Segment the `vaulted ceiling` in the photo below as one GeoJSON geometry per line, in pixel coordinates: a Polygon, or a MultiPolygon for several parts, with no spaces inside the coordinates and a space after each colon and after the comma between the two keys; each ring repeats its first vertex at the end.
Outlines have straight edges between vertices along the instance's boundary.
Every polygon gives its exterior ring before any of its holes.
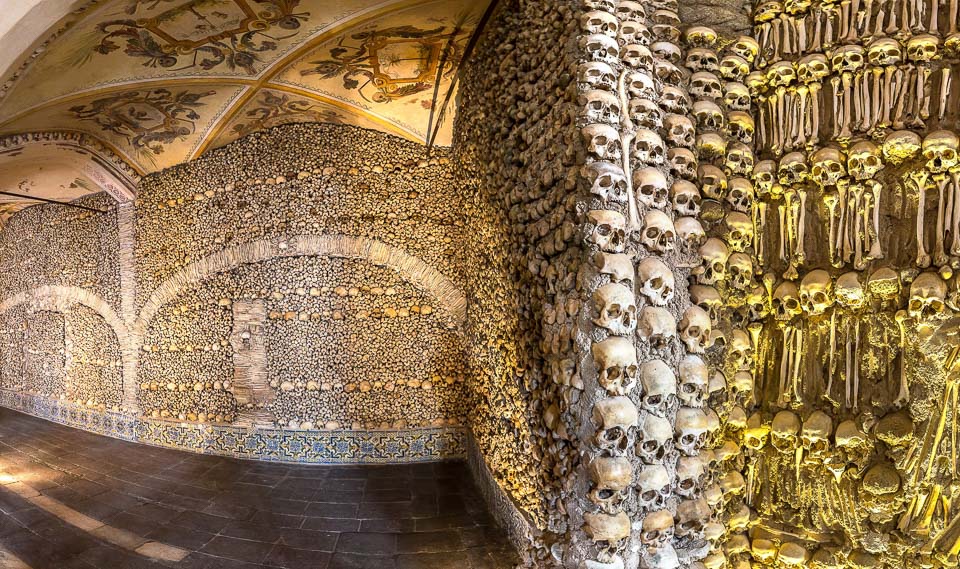
{"type": "MultiPolygon", "coordinates": [[[[281,124],[297,122],[332,122],[377,129],[422,142],[428,138],[428,124],[438,74],[442,101],[487,0],[89,0],[42,31],[0,80],[0,138],[0,182],[0,190],[69,200],[103,188],[96,171],[113,180],[129,179],[189,160],[247,134],[281,124]],[[83,133],[84,144],[51,144],[47,135],[9,136],[53,132],[83,133]],[[116,171],[118,161],[126,162],[133,171],[116,171]],[[85,160],[98,162],[95,169],[78,164],[85,160]],[[45,151],[28,150],[38,143],[45,151]]],[[[24,201],[0,197],[0,214],[24,206],[24,201]]],[[[449,144],[451,123],[449,115],[438,135],[437,144],[449,144]]],[[[23,44],[22,28],[16,26],[6,33],[23,44]]]]}

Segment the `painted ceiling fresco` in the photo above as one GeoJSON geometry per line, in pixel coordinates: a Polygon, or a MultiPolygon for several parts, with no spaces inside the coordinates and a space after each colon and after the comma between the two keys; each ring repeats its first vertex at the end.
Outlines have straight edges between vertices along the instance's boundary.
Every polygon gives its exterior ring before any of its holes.
{"type": "MultiPolygon", "coordinates": [[[[258,130],[293,122],[330,122],[377,129],[420,142],[425,141],[437,81],[442,101],[488,0],[93,0],[84,14],[50,32],[42,53],[20,68],[13,80],[6,78],[0,103],[0,135],[58,131],[81,132],[99,139],[141,174],[172,166],[258,130]]],[[[22,166],[5,167],[0,156],[0,190],[15,191],[18,185],[45,188],[50,197],[73,198],[90,180],[65,183],[67,176],[51,185],[49,174],[31,176],[22,166]]],[[[436,144],[449,144],[452,112],[450,108],[436,144]]]]}

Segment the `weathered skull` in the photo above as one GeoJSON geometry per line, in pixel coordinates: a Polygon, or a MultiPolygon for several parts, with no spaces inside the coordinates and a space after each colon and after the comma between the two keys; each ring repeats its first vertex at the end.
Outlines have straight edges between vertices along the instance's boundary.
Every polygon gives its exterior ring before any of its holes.
{"type": "Polygon", "coordinates": [[[744,444],[749,450],[759,451],[766,445],[770,430],[770,426],[765,424],[762,419],[761,415],[757,412],[752,415],[748,420],[747,425],[743,433],[744,444]]]}
{"type": "Polygon", "coordinates": [[[677,325],[674,317],[666,308],[654,306],[645,306],[641,311],[638,326],[638,334],[644,339],[655,349],[662,349],[668,346],[676,336],[677,325]]]}
{"type": "Polygon", "coordinates": [[[637,456],[646,464],[660,464],[664,456],[671,451],[673,440],[673,429],[668,419],[652,414],[646,414],[640,429],[640,439],[635,448],[637,456]]]}
{"type": "Polygon", "coordinates": [[[699,99],[717,99],[723,95],[722,85],[720,79],[712,72],[701,71],[693,74],[691,78],[689,90],[691,95],[699,99]]]}
{"type": "Polygon", "coordinates": [[[643,5],[638,2],[630,0],[622,0],[617,5],[615,13],[621,22],[644,22],[646,18],[646,11],[643,5]]]}
{"type": "Polygon", "coordinates": [[[692,354],[684,357],[679,364],[679,376],[680,382],[678,396],[682,404],[690,407],[699,408],[704,407],[709,379],[709,370],[701,357],[692,354]]]}
{"type": "Polygon", "coordinates": [[[715,50],[708,48],[693,48],[688,50],[685,62],[686,67],[692,71],[697,72],[703,71],[714,73],[720,71],[719,58],[715,50]]]}
{"type": "Polygon", "coordinates": [[[754,234],[754,228],[751,218],[746,214],[738,211],[734,211],[727,214],[725,218],[725,223],[728,229],[726,240],[731,251],[743,253],[752,245],[754,234]]]}
{"type": "Polygon", "coordinates": [[[629,103],[629,114],[631,119],[638,127],[652,130],[656,130],[662,128],[662,112],[659,106],[653,100],[640,98],[632,98],[629,103]]]}
{"type": "Polygon", "coordinates": [[[602,10],[608,12],[614,12],[615,6],[614,0],[583,0],[584,7],[588,10],[602,10]]]}
{"type": "Polygon", "coordinates": [[[786,410],[782,410],[775,415],[771,425],[771,443],[777,451],[786,454],[794,452],[798,445],[801,428],[801,424],[800,420],[792,411],[786,410]]]}
{"type": "Polygon", "coordinates": [[[650,548],[658,548],[664,546],[673,538],[674,530],[674,520],[672,514],[667,510],[664,509],[648,513],[643,519],[640,537],[641,543],[650,548]]]}
{"type": "Polygon", "coordinates": [[[624,250],[625,240],[626,219],[621,213],[609,210],[592,210],[587,213],[587,222],[593,226],[593,230],[588,234],[586,241],[605,252],[620,253],[624,250]]]}
{"type": "Polygon", "coordinates": [[[682,500],[677,507],[675,530],[676,537],[686,538],[694,540],[698,539],[702,539],[702,535],[705,524],[710,520],[711,514],[711,509],[704,498],[682,500]]]}
{"type": "Polygon", "coordinates": [[[692,148],[695,141],[695,131],[693,123],[686,115],[669,114],[665,116],[664,124],[667,141],[676,146],[692,148]]]}
{"type": "Polygon", "coordinates": [[[662,209],[667,205],[668,189],[667,180],[663,174],[659,169],[652,167],[645,167],[635,171],[633,175],[633,186],[635,190],[638,201],[643,205],[651,209],[662,209]]]}
{"type": "Polygon", "coordinates": [[[826,56],[820,53],[814,53],[801,58],[797,63],[797,78],[805,84],[820,82],[830,74],[830,66],[826,56]]]}
{"type": "Polygon", "coordinates": [[[751,96],[747,86],[739,82],[726,82],[723,88],[724,92],[723,96],[723,100],[727,108],[732,111],[740,111],[749,112],[751,105],[751,96]]]}
{"type": "Polygon", "coordinates": [[[859,273],[856,271],[850,271],[837,278],[834,288],[834,291],[837,303],[846,308],[853,310],[857,310],[863,307],[866,301],[865,291],[859,280],[859,273]]]}
{"type": "Polygon", "coordinates": [[[719,131],[723,129],[725,125],[725,117],[721,108],[714,102],[710,100],[698,100],[693,105],[693,114],[697,121],[697,128],[700,130],[719,131]]]}
{"type": "Polygon", "coordinates": [[[833,430],[832,421],[831,417],[819,410],[814,410],[803,424],[801,436],[802,445],[806,453],[806,457],[808,461],[819,461],[823,459],[830,444],[829,440],[833,430]]]}
{"type": "Polygon", "coordinates": [[[682,497],[689,498],[694,496],[702,486],[706,472],[704,461],[700,456],[681,456],[678,460],[676,468],[676,492],[682,497]]]}
{"type": "Polygon", "coordinates": [[[633,472],[632,466],[626,458],[620,457],[598,457],[589,464],[589,474],[594,487],[589,494],[590,500],[599,506],[604,513],[615,513],[627,495],[628,490],[632,484],[633,472]]]}
{"type": "Polygon", "coordinates": [[[924,156],[927,160],[927,167],[931,172],[938,173],[943,172],[957,165],[958,161],[958,145],[960,141],[955,133],[947,130],[940,130],[928,134],[924,139],[922,145],[922,151],[924,156]]]}
{"type": "Polygon", "coordinates": [[[652,27],[653,35],[659,39],[675,43],[680,42],[681,32],[678,26],[666,23],[655,23],[652,27]]]}
{"type": "Polygon", "coordinates": [[[614,66],[619,65],[620,53],[619,45],[615,39],[603,34],[592,34],[584,36],[580,40],[580,50],[589,57],[590,61],[601,62],[614,66]]]}
{"type": "Polygon", "coordinates": [[[664,85],[661,92],[660,105],[668,112],[680,114],[687,114],[691,108],[691,102],[687,93],[681,88],[671,85],[664,85]]]}
{"type": "Polygon", "coordinates": [[[701,210],[702,197],[697,186],[690,182],[685,180],[676,180],[671,186],[669,192],[674,211],[677,215],[694,217],[698,216],[701,210]]]}
{"type": "Polygon", "coordinates": [[[733,399],[739,401],[742,397],[749,398],[753,392],[754,386],[754,379],[752,373],[746,370],[742,370],[735,373],[730,387],[730,391],[733,399]]]}
{"type": "Polygon", "coordinates": [[[697,166],[697,159],[691,150],[686,148],[670,148],[667,154],[667,161],[670,167],[670,172],[673,177],[692,181],[696,178],[697,166]]]}
{"type": "Polygon", "coordinates": [[[875,66],[892,66],[901,63],[902,59],[902,51],[900,42],[891,37],[878,36],[868,44],[868,59],[870,63],[875,66]]]}
{"type": "Polygon", "coordinates": [[[716,43],[719,37],[716,31],[711,28],[704,26],[694,26],[687,29],[684,34],[684,40],[688,47],[713,47],[716,43]]]}
{"type": "Polygon", "coordinates": [[[822,269],[818,269],[807,273],[801,281],[799,292],[802,309],[808,314],[812,316],[821,315],[834,304],[833,289],[833,282],[828,272],[822,269]]]}
{"type": "Polygon", "coordinates": [[[719,326],[719,320],[723,306],[723,300],[716,288],[709,286],[695,284],[689,286],[689,294],[692,303],[706,311],[710,317],[712,326],[719,326]]]}
{"type": "Polygon", "coordinates": [[[865,51],[862,46],[854,44],[838,46],[831,54],[830,57],[833,72],[838,74],[843,73],[855,73],[861,69],[865,63],[865,51]]]}
{"type": "Polygon", "coordinates": [[[922,141],[918,134],[908,130],[901,130],[892,132],[886,136],[882,145],[883,155],[887,162],[897,165],[914,158],[921,153],[922,141]]]}
{"type": "Polygon", "coordinates": [[[697,174],[703,194],[708,198],[716,200],[722,200],[726,194],[728,186],[728,181],[727,177],[721,169],[711,164],[703,164],[699,166],[697,174]]]}
{"type": "Polygon", "coordinates": [[[700,354],[704,353],[705,349],[710,346],[710,338],[712,327],[709,315],[701,308],[696,306],[692,306],[687,308],[679,324],[679,336],[686,346],[689,352],[696,354],[700,354]]]}
{"type": "Polygon", "coordinates": [[[880,149],[873,143],[869,141],[861,141],[853,145],[848,152],[847,160],[848,172],[855,180],[864,180],[871,179],[884,167],[881,156],[880,149]]]}
{"type": "Polygon", "coordinates": [[[654,59],[652,53],[648,47],[640,44],[629,44],[621,47],[621,59],[626,66],[632,69],[650,72],[654,72],[654,59]]]}
{"type": "Polygon", "coordinates": [[[737,177],[729,180],[728,185],[729,190],[727,194],[726,200],[733,210],[739,212],[746,214],[751,212],[754,199],[754,190],[753,185],[747,178],[737,177]]]}
{"type": "Polygon", "coordinates": [[[743,58],[737,55],[731,54],[727,54],[722,59],[720,63],[719,73],[722,78],[731,81],[743,81],[750,72],[750,64],[743,58]]]}
{"type": "MultiPolygon", "coordinates": [[[[640,469],[637,479],[639,505],[642,510],[649,511],[662,508],[671,492],[671,481],[665,466],[657,464],[645,466],[640,469]]],[[[671,527],[673,522],[672,516],[670,521],[671,527]]]]}
{"type": "Polygon", "coordinates": [[[693,217],[688,216],[677,219],[674,223],[682,248],[686,251],[697,251],[706,238],[705,230],[697,219],[693,217]]]}
{"type": "Polygon", "coordinates": [[[595,363],[599,371],[598,383],[609,393],[615,395],[627,395],[635,386],[638,380],[639,367],[637,360],[636,348],[630,340],[622,337],[612,336],[600,342],[593,344],[591,349],[595,363]]]}
{"type": "Polygon", "coordinates": [[[767,291],[763,285],[756,285],[749,290],[746,296],[745,303],[750,321],[760,321],[766,318],[770,312],[770,306],[767,291]]]}
{"type": "Polygon", "coordinates": [[[631,524],[629,516],[624,512],[620,512],[616,514],[594,513],[588,513],[583,514],[584,523],[583,530],[593,541],[613,546],[629,536],[631,531],[631,524]]]}
{"type": "Polygon", "coordinates": [[[593,162],[584,166],[581,170],[581,175],[591,183],[590,192],[598,197],[605,203],[626,203],[628,196],[627,181],[623,171],[618,165],[608,162],[593,162]]]}
{"type": "Polygon", "coordinates": [[[666,151],[664,143],[660,135],[653,131],[648,129],[639,129],[636,133],[633,143],[633,158],[646,165],[658,165],[663,164],[666,151]]]}
{"type": "Polygon", "coordinates": [[[631,71],[627,73],[625,80],[628,96],[631,98],[639,98],[656,99],[656,88],[654,80],[650,74],[639,71],[631,71]]]}
{"type": "Polygon", "coordinates": [[[728,140],[726,136],[718,132],[708,131],[698,133],[696,139],[695,146],[699,156],[706,161],[710,161],[716,158],[722,158],[726,155],[728,144],[728,140]]]}
{"type": "MultiPolygon", "coordinates": [[[[663,253],[671,250],[675,247],[676,233],[672,219],[668,215],[657,209],[651,209],[644,215],[643,227],[643,231],[641,235],[641,242],[648,250],[663,253]]],[[[666,194],[666,188],[664,188],[664,198],[666,194]]]]}
{"type": "Polygon", "coordinates": [[[734,369],[739,371],[748,370],[752,368],[754,353],[750,337],[747,333],[739,329],[733,329],[727,351],[728,359],[734,369]]]}
{"type": "Polygon", "coordinates": [[[617,126],[620,122],[620,115],[621,111],[619,97],[608,91],[595,89],[584,92],[579,96],[578,103],[580,110],[580,118],[585,123],[602,123],[617,126]]]}
{"type": "Polygon", "coordinates": [[[597,314],[593,320],[594,324],[607,330],[613,335],[624,336],[634,333],[636,327],[637,311],[636,301],[632,290],[619,283],[608,283],[598,288],[593,295],[594,306],[597,314]]]}
{"type": "Polygon", "coordinates": [[[812,154],[811,159],[810,179],[816,183],[822,188],[836,185],[839,180],[846,175],[845,160],[841,151],[835,148],[826,147],[818,150],[812,154]]]}
{"type": "Polygon", "coordinates": [[[669,41],[657,41],[650,46],[651,51],[655,57],[669,62],[674,65],[678,65],[681,61],[682,57],[682,52],[679,46],[669,41]]]}
{"type": "Polygon", "coordinates": [[[797,74],[792,62],[788,61],[780,61],[769,66],[766,72],[766,77],[768,84],[772,87],[789,86],[797,79],[797,74]]]}
{"type": "Polygon", "coordinates": [[[619,22],[616,16],[608,12],[597,10],[584,12],[580,17],[580,25],[581,31],[585,34],[601,34],[616,39],[619,28],[619,22]]]}
{"type": "Polygon", "coordinates": [[[728,176],[742,176],[747,177],[751,175],[756,160],[752,148],[740,142],[734,142],[729,145],[724,163],[724,169],[728,176]]]}
{"type": "Polygon", "coordinates": [[[718,282],[726,280],[726,264],[730,254],[728,248],[720,238],[711,237],[701,246],[699,252],[702,259],[702,266],[694,268],[694,274],[698,284],[709,285],[714,285],[718,282]]]}
{"type": "Polygon", "coordinates": [[[719,479],[718,482],[724,497],[724,501],[728,502],[735,497],[744,495],[746,488],[746,482],[741,473],[735,470],[731,470],[719,479]]]}
{"type": "Polygon", "coordinates": [[[675,290],[675,279],[672,271],[662,260],[656,257],[646,257],[637,266],[637,272],[640,282],[640,293],[655,306],[664,306],[672,300],[675,290]]]}
{"type": "Polygon", "coordinates": [[[910,298],[908,306],[908,313],[914,318],[920,320],[926,320],[943,314],[946,309],[945,300],[948,290],[947,285],[937,272],[928,271],[917,276],[912,283],[910,289],[910,298]]]}
{"type": "Polygon", "coordinates": [[[900,305],[900,300],[901,286],[899,274],[889,267],[880,267],[870,274],[867,283],[867,289],[872,303],[882,308],[897,307],[900,305]]]}
{"type": "Polygon", "coordinates": [[[581,133],[588,150],[595,159],[616,162],[620,160],[621,156],[621,144],[619,133],[612,126],[605,124],[592,124],[582,127],[581,133]]]}
{"type": "Polygon", "coordinates": [[[628,397],[620,396],[602,399],[595,404],[592,415],[593,422],[598,428],[594,441],[598,448],[615,456],[622,456],[632,443],[633,431],[638,422],[638,412],[635,406],[628,397]]]}
{"type": "Polygon", "coordinates": [[[755,130],[755,124],[751,115],[745,112],[739,111],[731,111],[728,116],[727,132],[729,136],[738,141],[745,144],[752,144],[755,130]]]}
{"type": "Polygon", "coordinates": [[[633,288],[635,277],[635,269],[632,261],[628,255],[624,254],[605,253],[601,251],[595,254],[593,258],[594,264],[597,269],[599,274],[609,276],[610,282],[622,284],[629,288],[633,288]]]}
{"type": "Polygon", "coordinates": [[[653,35],[646,25],[641,22],[622,22],[618,36],[618,40],[621,45],[636,44],[648,46],[653,42],[653,35]]]}
{"type": "Polygon", "coordinates": [[[727,49],[735,55],[739,56],[749,63],[752,64],[757,56],[759,55],[760,49],[759,43],[753,38],[749,36],[739,36],[733,43],[727,46],[727,49]]]}
{"type": "Polygon", "coordinates": [[[673,371],[662,360],[651,360],[642,364],[640,370],[640,379],[644,394],[641,400],[641,406],[645,411],[663,417],[668,408],[672,406],[677,396],[677,383],[673,371]]]}
{"type": "Polygon", "coordinates": [[[808,175],[808,169],[805,160],[805,155],[801,152],[791,152],[781,158],[778,171],[779,182],[785,186],[789,186],[799,184],[805,181],[808,175]]]}
{"type": "Polygon", "coordinates": [[[597,89],[615,92],[617,88],[617,82],[618,78],[612,67],[606,63],[600,62],[587,62],[580,65],[578,69],[578,82],[583,85],[585,89],[597,89]]]}
{"type": "Polygon", "coordinates": [[[694,408],[684,407],[680,407],[677,412],[675,427],[675,445],[685,456],[695,456],[705,440],[707,429],[707,423],[706,418],[702,410],[694,408]]]}
{"type": "Polygon", "coordinates": [[[908,41],[906,51],[909,61],[916,63],[928,63],[937,58],[940,44],[940,38],[932,34],[920,34],[912,36],[908,41]]]}
{"type": "Polygon", "coordinates": [[[774,292],[771,303],[775,317],[778,321],[788,321],[799,315],[802,311],[798,288],[792,281],[784,281],[778,285],[774,292]]]}

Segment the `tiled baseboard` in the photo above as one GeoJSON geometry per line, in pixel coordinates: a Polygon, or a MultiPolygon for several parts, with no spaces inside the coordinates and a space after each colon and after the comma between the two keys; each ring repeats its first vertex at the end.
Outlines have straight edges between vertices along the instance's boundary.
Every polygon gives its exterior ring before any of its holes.
{"type": "Polygon", "coordinates": [[[424,462],[467,457],[468,431],[466,427],[447,427],[398,430],[328,431],[251,428],[154,420],[112,411],[103,411],[21,392],[0,389],[0,405],[57,423],[99,434],[133,442],[199,453],[245,459],[304,464],[383,464],[424,462]]]}

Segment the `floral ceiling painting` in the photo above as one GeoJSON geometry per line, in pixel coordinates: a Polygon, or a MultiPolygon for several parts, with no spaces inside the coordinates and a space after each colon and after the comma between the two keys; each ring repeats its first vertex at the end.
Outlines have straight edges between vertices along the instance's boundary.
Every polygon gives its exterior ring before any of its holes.
{"type": "MultiPolygon", "coordinates": [[[[282,124],[300,122],[329,122],[379,130],[424,143],[430,135],[429,121],[436,98],[443,102],[488,1],[468,0],[92,0],[85,8],[48,32],[35,56],[27,53],[0,84],[0,136],[48,132],[76,132],[95,137],[142,175],[188,160],[251,133],[282,124]]],[[[448,109],[435,143],[442,145],[450,142],[453,109],[448,109]]],[[[9,190],[18,183],[0,166],[0,184],[9,190]]]]}

